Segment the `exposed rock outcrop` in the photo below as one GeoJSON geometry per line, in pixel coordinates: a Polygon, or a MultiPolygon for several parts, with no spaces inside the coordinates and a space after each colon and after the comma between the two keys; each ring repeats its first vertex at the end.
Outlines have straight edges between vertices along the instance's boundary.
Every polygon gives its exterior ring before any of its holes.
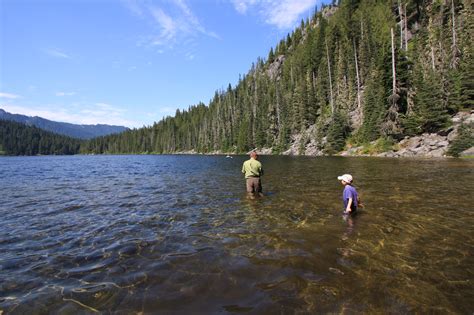
{"type": "Polygon", "coordinates": [[[281,70],[282,64],[283,64],[285,60],[285,56],[283,55],[279,55],[269,66],[267,70],[267,74],[272,80],[276,78],[279,79],[279,75],[281,70]]]}
{"type": "Polygon", "coordinates": [[[464,151],[460,153],[460,155],[461,157],[474,156],[474,147],[471,147],[471,148],[464,151]]]}
{"type": "MultiPolygon", "coordinates": [[[[445,157],[450,144],[457,136],[459,127],[463,124],[472,124],[474,121],[474,111],[469,112],[458,112],[452,119],[453,125],[449,128],[436,134],[436,133],[430,134],[426,133],[419,136],[411,137],[407,137],[401,141],[395,146],[398,150],[394,150],[377,154],[377,156],[394,157],[445,157]]],[[[473,148],[471,148],[462,153],[462,156],[472,155],[473,148]]],[[[357,155],[357,150],[353,150],[348,154],[350,150],[346,151],[346,155],[357,155]]]]}
{"type": "MultiPolygon", "coordinates": [[[[438,133],[426,133],[418,136],[408,137],[393,145],[393,150],[381,152],[376,149],[370,150],[363,146],[351,147],[339,153],[342,156],[368,156],[391,157],[416,157],[437,158],[446,157],[450,143],[457,137],[459,127],[463,124],[474,124],[474,111],[469,112],[461,112],[455,115],[452,119],[452,126],[438,133]]],[[[281,154],[286,155],[296,155],[319,156],[327,155],[322,151],[327,142],[326,136],[318,140],[316,136],[317,132],[317,125],[313,125],[301,133],[292,135],[290,139],[291,143],[288,149],[281,154]]],[[[273,148],[261,148],[256,151],[262,155],[269,155],[273,154],[273,148]]],[[[474,146],[460,153],[460,156],[474,156],[474,146]]],[[[378,143],[375,141],[370,143],[370,147],[377,148],[378,143]]],[[[207,154],[224,154],[223,152],[217,151],[207,154]]],[[[196,153],[194,151],[182,152],[188,154],[196,153]]]]}
{"type": "MultiPolygon", "coordinates": [[[[375,150],[371,152],[362,146],[356,147],[351,147],[338,154],[342,156],[364,156],[399,157],[446,157],[450,143],[457,137],[459,127],[463,124],[474,124],[474,111],[470,112],[458,112],[452,119],[452,126],[438,133],[426,133],[418,136],[410,137],[406,137],[398,143],[394,144],[394,149],[386,152],[382,152],[375,150]]],[[[324,137],[318,141],[315,137],[316,131],[316,127],[313,125],[303,132],[291,136],[291,144],[288,150],[282,153],[285,155],[305,155],[318,156],[325,155],[321,148],[324,148],[326,140],[324,137]]],[[[461,156],[470,156],[474,155],[474,147],[461,153],[461,156]]],[[[377,143],[374,140],[369,146],[376,147],[377,143]]]]}
{"type": "Polygon", "coordinates": [[[314,136],[316,130],[316,126],[312,125],[302,133],[296,134],[291,136],[291,143],[290,148],[286,151],[281,154],[286,155],[299,155],[320,156],[325,155],[320,148],[324,146],[320,145],[326,140],[324,138],[321,143],[316,140],[314,136]]]}
{"type": "Polygon", "coordinates": [[[333,15],[334,15],[338,8],[337,6],[327,6],[322,9],[322,16],[327,19],[333,15]]]}
{"type": "Polygon", "coordinates": [[[400,149],[396,151],[391,151],[378,154],[378,156],[399,157],[441,157],[445,156],[448,149],[449,141],[447,140],[447,136],[443,136],[436,134],[423,134],[423,135],[410,138],[406,138],[401,141],[398,145],[400,149]]]}

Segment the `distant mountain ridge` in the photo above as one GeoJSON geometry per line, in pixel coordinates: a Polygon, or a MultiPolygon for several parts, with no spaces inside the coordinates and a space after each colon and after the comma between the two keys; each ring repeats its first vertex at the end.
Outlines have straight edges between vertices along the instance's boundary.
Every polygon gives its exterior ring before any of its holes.
{"type": "Polygon", "coordinates": [[[130,129],[123,126],[101,124],[93,125],[83,125],[52,121],[47,119],[36,116],[33,117],[19,114],[11,114],[0,108],[0,119],[13,121],[36,127],[59,134],[81,139],[87,139],[119,133],[130,129]]]}

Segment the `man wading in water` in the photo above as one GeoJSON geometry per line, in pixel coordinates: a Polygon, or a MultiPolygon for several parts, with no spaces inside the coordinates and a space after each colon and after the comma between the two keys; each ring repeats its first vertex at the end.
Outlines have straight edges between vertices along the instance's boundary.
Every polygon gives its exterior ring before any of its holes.
{"type": "Polygon", "coordinates": [[[258,155],[254,150],[250,154],[250,159],[243,163],[242,171],[245,175],[246,183],[246,187],[248,195],[253,199],[256,195],[263,196],[261,182],[260,178],[263,174],[262,164],[258,160],[258,155]]]}

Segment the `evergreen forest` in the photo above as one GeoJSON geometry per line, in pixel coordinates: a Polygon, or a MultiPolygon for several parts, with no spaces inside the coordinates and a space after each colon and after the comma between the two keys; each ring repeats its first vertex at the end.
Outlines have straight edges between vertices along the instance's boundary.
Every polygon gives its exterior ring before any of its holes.
{"type": "Polygon", "coordinates": [[[12,121],[0,120],[0,155],[67,155],[76,154],[79,152],[81,144],[81,140],[49,132],[39,128],[12,121]]]}
{"type": "MultiPolygon", "coordinates": [[[[337,4],[316,8],[312,17],[301,21],[299,26],[272,47],[265,58],[258,58],[247,73],[241,76],[237,84],[217,91],[208,104],[198,103],[183,111],[177,110],[173,117],[167,117],[151,126],[80,142],[80,152],[85,154],[154,153],[199,152],[243,153],[255,148],[266,148],[278,155],[294,144],[296,134],[301,148],[311,141],[325,154],[336,154],[348,145],[361,145],[376,141],[395,142],[407,136],[441,132],[449,127],[453,115],[460,111],[471,111],[474,107],[474,67],[472,55],[474,51],[474,9],[472,0],[341,0],[337,4]]],[[[52,142],[62,148],[51,145],[44,147],[39,143],[18,146],[15,150],[24,154],[35,152],[40,154],[75,151],[78,143],[66,138],[58,138],[52,142]]],[[[30,129],[32,140],[38,130],[30,129]]],[[[9,152],[10,146],[4,143],[3,150],[9,152]]],[[[18,126],[15,132],[22,132],[18,126]]]]}

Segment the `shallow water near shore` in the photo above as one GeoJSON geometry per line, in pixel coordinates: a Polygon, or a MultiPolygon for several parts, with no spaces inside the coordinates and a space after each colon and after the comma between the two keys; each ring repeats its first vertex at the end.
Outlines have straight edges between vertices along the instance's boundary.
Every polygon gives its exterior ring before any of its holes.
{"type": "Polygon", "coordinates": [[[474,309],[474,221],[472,201],[474,176],[474,160],[446,159],[433,160],[365,158],[264,156],[260,158],[266,172],[263,180],[264,198],[247,199],[241,169],[245,156],[184,156],[76,156],[8,157],[0,159],[1,220],[0,233],[0,310],[7,314],[64,314],[110,312],[122,314],[139,313],[180,313],[257,314],[330,312],[365,313],[472,313],[474,309]],[[365,206],[357,216],[344,219],[342,215],[342,186],[335,177],[344,173],[351,173],[365,206]]]}

